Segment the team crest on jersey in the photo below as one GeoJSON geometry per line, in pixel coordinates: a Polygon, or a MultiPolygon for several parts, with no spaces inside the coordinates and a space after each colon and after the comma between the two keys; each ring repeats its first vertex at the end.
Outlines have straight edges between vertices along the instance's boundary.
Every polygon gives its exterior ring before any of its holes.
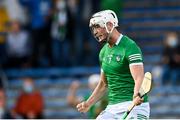
{"type": "Polygon", "coordinates": [[[117,62],[121,61],[120,60],[120,55],[117,55],[116,58],[117,62]]]}

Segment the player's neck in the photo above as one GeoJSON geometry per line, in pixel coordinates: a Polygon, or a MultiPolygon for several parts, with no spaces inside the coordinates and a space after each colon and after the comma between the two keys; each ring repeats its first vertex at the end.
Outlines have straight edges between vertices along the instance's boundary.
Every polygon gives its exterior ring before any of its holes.
{"type": "Polygon", "coordinates": [[[114,30],[111,37],[110,38],[109,42],[108,40],[109,46],[109,47],[113,47],[117,41],[121,33],[120,33],[116,30],[114,30]]]}

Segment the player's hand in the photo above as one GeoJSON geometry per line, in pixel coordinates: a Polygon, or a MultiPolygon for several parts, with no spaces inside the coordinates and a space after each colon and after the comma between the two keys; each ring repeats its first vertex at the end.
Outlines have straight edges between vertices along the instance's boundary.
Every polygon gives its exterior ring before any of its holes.
{"type": "Polygon", "coordinates": [[[138,95],[134,95],[133,98],[133,103],[136,105],[141,105],[139,104],[143,103],[144,99],[142,98],[138,95]]]}
{"type": "Polygon", "coordinates": [[[79,112],[85,113],[86,112],[89,110],[90,106],[86,101],[84,101],[80,103],[76,106],[79,112]]]}

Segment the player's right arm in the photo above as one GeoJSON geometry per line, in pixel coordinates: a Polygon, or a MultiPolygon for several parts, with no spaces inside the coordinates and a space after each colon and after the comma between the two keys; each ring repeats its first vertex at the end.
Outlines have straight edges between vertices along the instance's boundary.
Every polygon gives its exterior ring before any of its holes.
{"type": "Polygon", "coordinates": [[[95,89],[91,95],[88,99],[87,101],[84,101],[78,104],[77,107],[78,111],[81,112],[87,112],[90,108],[92,105],[93,105],[103,97],[106,91],[107,86],[106,77],[105,79],[105,74],[102,72],[101,71],[100,79],[98,84],[95,89]]]}

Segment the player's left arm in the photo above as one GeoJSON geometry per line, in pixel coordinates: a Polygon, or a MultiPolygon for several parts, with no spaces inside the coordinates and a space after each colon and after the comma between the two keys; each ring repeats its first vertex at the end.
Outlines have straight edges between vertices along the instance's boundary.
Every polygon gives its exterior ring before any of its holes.
{"type": "Polygon", "coordinates": [[[127,51],[127,53],[126,53],[129,64],[130,71],[132,76],[134,80],[135,85],[134,86],[134,91],[133,98],[135,99],[139,99],[137,100],[133,100],[137,103],[134,103],[137,105],[141,103],[142,103],[142,101],[140,97],[136,97],[139,95],[139,91],[144,77],[144,73],[143,58],[141,50],[135,43],[133,43],[129,45],[127,51]]]}
{"type": "Polygon", "coordinates": [[[143,101],[143,97],[142,99],[139,95],[139,92],[141,85],[143,81],[144,75],[144,69],[143,64],[141,65],[134,65],[130,66],[130,71],[135,83],[134,88],[133,101],[135,105],[140,105],[143,101]]]}
{"type": "Polygon", "coordinates": [[[139,65],[131,65],[130,67],[130,71],[135,83],[134,90],[134,96],[137,96],[139,92],[139,90],[141,86],[144,76],[144,68],[143,64],[139,65]]]}

